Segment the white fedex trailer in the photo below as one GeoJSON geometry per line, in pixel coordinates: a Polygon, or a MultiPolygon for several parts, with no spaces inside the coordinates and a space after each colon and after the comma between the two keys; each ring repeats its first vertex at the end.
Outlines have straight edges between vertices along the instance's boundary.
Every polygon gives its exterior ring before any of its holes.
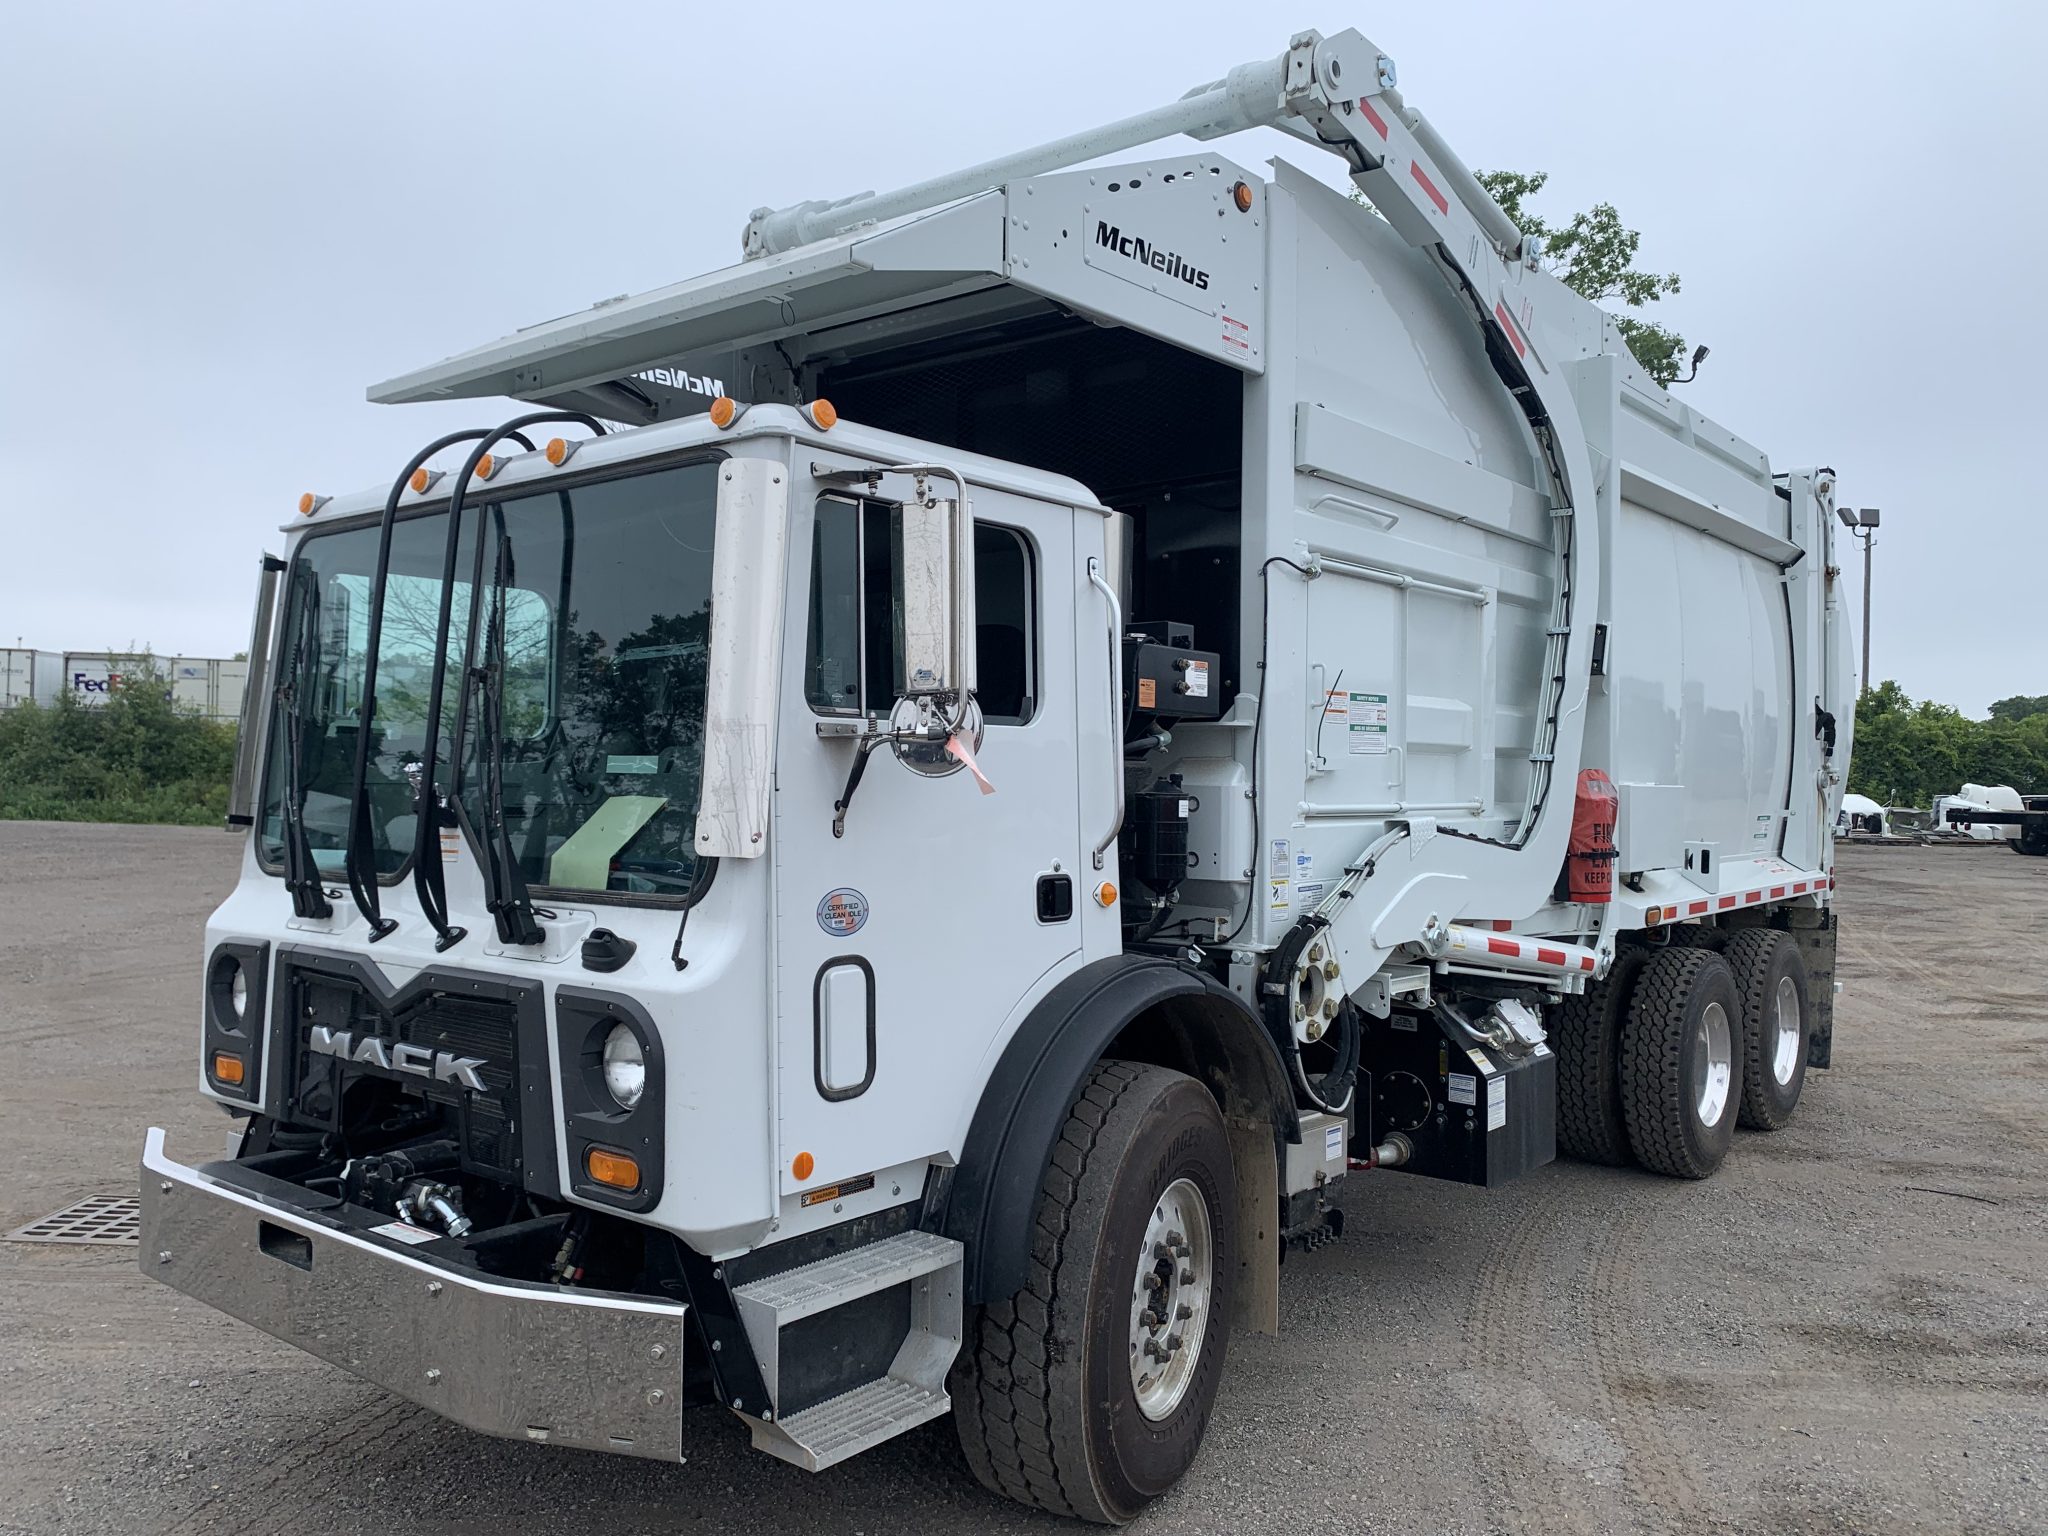
{"type": "Polygon", "coordinates": [[[1690,1179],[1714,1172],[1740,1124],[1780,1126],[1831,1047],[1832,831],[1849,751],[1852,681],[1831,547],[1833,473],[1788,469],[1652,384],[1602,313],[1558,284],[1357,33],[1310,34],[1165,108],[900,193],[756,213],[738,266],[534,328],[372,389],[379,402],[517,396],[534,410],[426,445],[385,492],[306,497],[262,588],[235,819],[251,828],[240,882],[207,927],[198,1082],[242,1127],[228,1159],[186,1167],[151,1133],[143,1156],[144,1266],[155,1278],[479,1430],[654,1458],[682,1454],[691,1403],[739,1413],[764,1451],[818,1469],[950,1410],[974,1474],[1014,1498],[1093,1521],[1124,1521],[1187,1471],[1218,1394],[1232,1331],[1275,1328],[1282,1246],[1334,1233],[1336,1187],[1381,1169],[1493,1188],[1563,1152],[1690,1179]],[[1066,170],[1179,132],[1203,140],[1268,123],[1340,157],[1370,209],[1283,163],[1264,176],[1200,148],[1066,170]]]}

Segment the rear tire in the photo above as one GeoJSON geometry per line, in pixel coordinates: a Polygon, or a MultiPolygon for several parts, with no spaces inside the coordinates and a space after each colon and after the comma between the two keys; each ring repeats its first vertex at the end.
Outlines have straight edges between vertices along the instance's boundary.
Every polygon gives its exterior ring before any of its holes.
{"type": "Polygon", "coordinates": [[[1621,1038],[1635,979],[1649,952],[1639,949],[1620,950],[1607,977],[1551,1009],[1549,1020],[1550,1041],[1557,1059],[1557,1143],[1560,1151],[1576,1160],[1612,1166],[1626,1165],[1631,1159],[1623,1110],[1620,1058],[1621,1038]]]}
{"type": "Polygon", "coordinates": [[[1057,1514],[1108,1524],[1126,1523],[1182,1477],[1200,1448],[1226,1361],[1235,1264],[1235,1175],[1215,1098],[1193,1078],[1161,1067],[1112,1061],[1100,1064],[1077,1096],[1040,1189],[1027,1285],[1014,1298],[982,1307],[972,1320],[950,1385],[959,1440],[974,1475],[992,1491],[1057,1514]]]}
{"type": "Polygon", "coordinates": [[[1724,951],[1733,936],[1733,931],[1710,923],[1686,923],[1669,928],[1669,943],[1675,947],[1690,947],[1707,949],[1718,953],[1724,951]]]}
{"type": "Polygon", "coordinates": [[[1740,1125],[1766,1131],[1780,1129],[1791,1120],[1801,1094],[1810,1052],[1810,986],[1804,960],[1796,942],[1785,933],[1767,929],[1741,930],[1724,951],[1740,998],[1744,1048],[1740,1125]]]}
{"type": "Polygon", "coordinates": [[[1730,969],[1720,955],[1701,948],[1675,947],[1652,954],[1637,978],[1623,1035],[1621,1060],[1624,1115],[1630,1147],[1643,1167],[1674,1177],[1700,1179],[1715,1172],[1731,1146],[1740,1104],[1743,1059],[1740,1002],[1730,969]]]}

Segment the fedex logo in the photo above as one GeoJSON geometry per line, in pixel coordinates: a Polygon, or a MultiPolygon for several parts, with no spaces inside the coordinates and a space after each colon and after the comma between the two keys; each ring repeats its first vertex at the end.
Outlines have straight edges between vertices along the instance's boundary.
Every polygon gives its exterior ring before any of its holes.
{"type": "Polygon", "coordinates": [[[104,693],[110,692],[120,687],[123,681],[121,673],[110,673],[103,678],[94,678],[83,672],[75,672],[72,676],[73,691],[104,693]]]}

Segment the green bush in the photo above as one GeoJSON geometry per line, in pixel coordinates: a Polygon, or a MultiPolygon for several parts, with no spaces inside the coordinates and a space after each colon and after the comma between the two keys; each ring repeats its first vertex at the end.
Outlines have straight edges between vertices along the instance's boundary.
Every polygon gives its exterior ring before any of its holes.
{"type": "Polygon", "coordinates": [[[147,653],[122,659],[123,684],[100,707],[83,706],[67,693],[52,708],[26,704],[0,713],[0,818],[202,825],[220,823],[226,812],[236,740],[236,730],[174,707],[167,678],[147,653]]]}

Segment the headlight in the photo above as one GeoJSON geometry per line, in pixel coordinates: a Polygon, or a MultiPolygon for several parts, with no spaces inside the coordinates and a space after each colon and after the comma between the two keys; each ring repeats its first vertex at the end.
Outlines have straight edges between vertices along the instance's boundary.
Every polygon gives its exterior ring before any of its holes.
{"type": "Polygon", "coordinates": [[[246,972],[240,964],[235,964],[229,988],[229,998],[234,1015],[239,1019],[246,1017],[248,998],[248,982],[246,972]]]}
{"type": "Polygon", "coordinates": [[[608,1033],[602,1052],[602,1070],[606,1088],[622,1109],[632,1110],[643,1096],[646,1083],[645,1061],[638,1037],[628,1025],[619,1022],[608,1033]]]}

